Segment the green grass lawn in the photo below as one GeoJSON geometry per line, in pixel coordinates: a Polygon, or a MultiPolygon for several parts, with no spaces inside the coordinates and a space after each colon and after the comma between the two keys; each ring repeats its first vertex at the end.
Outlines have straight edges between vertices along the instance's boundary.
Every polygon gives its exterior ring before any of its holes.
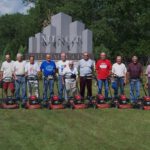
{"type": "MultiPolygon", "coordinates": [[[[0,150],[65,150],[150,150],[150,111],[136,110],[132,109],[128,110],[110,109],[98,110],[91,109],[79,110],[73,110],[69,109],[61,110],[49,110],[45,109],[39,110],[27,110],[23,109],[13,110],[0,110],[0,150]]],[[[127,95],[129,96],[129,88],[127,85],[126,90],[127,95]]],[[[96,94],[96,88],[94,85],[93,88],[94,94],[96,94]]],[[[143,95],[142,90],[140,95],[143,95]]],[[[40,88],[41,92],[42,94],[42,88],[40,88]]]]}
{"type": "Polygon", "coordinates": [[[21,109],[17,110],[0,110],[0,149],[3,150],[60,150],[58,149],[65,150],[150,150],[150,111],[132,110],[120,110],[114,109],[96,110],[92,109],[80,110],[70,110],[70,109],[54,111],[50,110],[28,110],[21,109]]]}

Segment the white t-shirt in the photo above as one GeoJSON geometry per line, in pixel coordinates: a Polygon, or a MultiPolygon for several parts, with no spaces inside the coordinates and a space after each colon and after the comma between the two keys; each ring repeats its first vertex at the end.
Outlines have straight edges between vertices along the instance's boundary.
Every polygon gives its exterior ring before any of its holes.
{"type": "Polygon", "coordinates": [[[92,69],[94,68],[94,61],[90,59],[87,60],[87,61],[83,59],[82,58],[79,62],[79,63],[78,67],[80,72],[80,76],[87,76],[91,74],[92,74],[92,70],[93,71],[92,69]]]}
{"type": "Polygon", "coordinates": [[[22,62],[16,61],[14,63],[14,69],[15,75],[24,75],[25,73],[25,69],[26,61],[20,61],[22,62]]]}
{"type": "Polygon", "coordinates": [[[70,67],[66,67],[65,69],[64,67],[63,74],[64,75],[66,79],[65,78],[65,82],[73,82],[77,79],[71,78],[69,77],[73,74],[75,74],[77,77],[78,73],[77,68],[73,67],[71,70],[70,67]]]}
{"type": "Polygon", "coordinates": [[[61,60],[57,62],[56,66],[58,70],[58,74],[61,75],[63,75],[63,72],[64,68],[68,66],[69,61],[65,60],[67,61],[64,62],[61,60]]]}
{"type": "Polygon", "coordinates": [[[37,74],[40,70],[38,63],[30,64],[30,62],[28,62],[25,66],[25,71],[27,74],[28,75],[37,75],[37,74]]]}
{"type": "Polygon", "coordinates": [[[148,65],[146,69],[146,73],[149,78],[150,78],[150,65],[148,65]]]}
{"type": "Polygon", "coordinates": [[[2,63],[1,70],[2,72],[3,70],[3,78],[8,77],[12,77],[13,71],[13,69],[14,61],[10,61],[10,62],[5,61],[2,63]]]}
{"type": "Polygon", "coordinates": [[[115,63],[114,65],[113,63],[112,69],[112,73],[113,73],[118,76],[120,77],[124,77],[127,72],[126,66],[122,63],[121,64],[115,63]]]}

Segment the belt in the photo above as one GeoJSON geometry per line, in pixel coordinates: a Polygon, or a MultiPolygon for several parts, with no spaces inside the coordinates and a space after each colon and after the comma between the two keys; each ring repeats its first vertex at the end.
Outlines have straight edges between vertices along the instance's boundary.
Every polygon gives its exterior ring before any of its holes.
{"type": "Polygon", "coordinates": [[[24,77],[26,75],[15,75],[17,76],[24,77]]]}
{"type": "Polygon", "coordinates": [[[124,78],[124,76],[116,76],[113,78],[124,78]]]}
{"type": "Polygon", "coordinates": [[[140,80],[140,78],[130,78],[130,80],[140,80]]]}

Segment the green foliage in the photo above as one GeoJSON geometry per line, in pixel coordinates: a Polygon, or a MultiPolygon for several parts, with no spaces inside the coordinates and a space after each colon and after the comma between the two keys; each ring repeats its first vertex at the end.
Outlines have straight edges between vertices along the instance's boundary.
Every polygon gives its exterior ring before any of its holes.
{"type": "Polygon", "coordinates": [[[49,22],[50,16],[59,12],[63,12],[68,14],[72,16],[74,20],[78,20],[83,21],[86,25],[86,27],[92,30],[94,34],[94,47],[95,57],[104,48],[106,48],[109,56],[113,57],[119,54],[129,57],[134,54],[141,56],[145,56],[149,55],[150,44],[150,32],[149,28],[150,24],[150,11],[149,7],[150,4],[148,0],[121,0],[106,0],[108,1],[100,0],[76,0],[72,1],[68,0],[24,0],[24,2],[35,2],[35,7],[30,10],[28,15],[15,14],[11,15],[5,15],[0,17],[0,49],[1,55],[5,48],[14,52],[13,54],[17,53],[21,45],[27,48],[28,46],[28,37],[33,35],[36,33],[41,31],[44,21],[49,22]]]}
{"type": "Polygon", "coordinates": [[[25,49],[27,49],[21,45],[18,52],[22,54],[24,54],[25,53],[25,49]]]}

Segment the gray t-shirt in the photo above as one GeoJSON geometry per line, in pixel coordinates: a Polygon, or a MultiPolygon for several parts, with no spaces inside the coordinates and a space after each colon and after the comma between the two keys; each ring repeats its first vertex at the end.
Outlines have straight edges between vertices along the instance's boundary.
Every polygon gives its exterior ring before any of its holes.
{"type": "Polygon", "coordinates": [[[82,59],[79,61],[78,67],[80,72],[80,76],[90,76],[90,73],[91,75],[94,67],[94,61],[90,59],[86,60],[82,59]]]}

